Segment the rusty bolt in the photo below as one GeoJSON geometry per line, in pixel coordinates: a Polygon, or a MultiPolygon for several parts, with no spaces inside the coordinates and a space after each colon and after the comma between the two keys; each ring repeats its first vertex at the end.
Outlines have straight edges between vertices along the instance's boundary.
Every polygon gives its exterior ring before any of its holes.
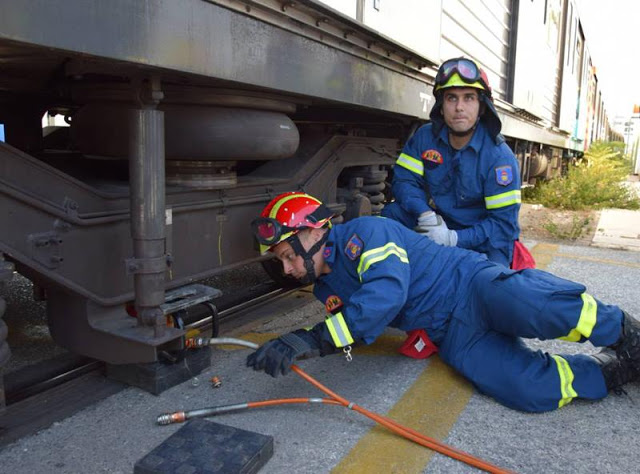
{"type": "Polygon", "coordinates": [[[210,379],[213,388],[219,388],[222,384],[221,380],[216,376],[215,376],[210,379]]]}

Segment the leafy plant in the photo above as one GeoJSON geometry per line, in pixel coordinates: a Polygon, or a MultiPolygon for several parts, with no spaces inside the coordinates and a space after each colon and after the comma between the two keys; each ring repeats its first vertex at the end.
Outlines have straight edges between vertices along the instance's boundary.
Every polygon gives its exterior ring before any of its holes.
{"type": "Polygon", "coordinates": [[[563,177],[541,182],[534,187],[525,189],[524,196],[525,202],[533,202],[542,204],[547,207],[572,210],[612,208],[627,209],[640,209],[640,200],[633,190],[625,185],[630,165],[628,160],[618,142],[595,142],[582,158],[569,166],[567,174],[563,177]]]}
{"type": "Polygon", "coordinates": [[[572,223],[568,226],[561,226],[551,220],[547,220],[542,226],[549,234],[555,238],[565,240],[577,240],[585,233],[591,221],[589,217],[572,216],[572,223]]]}

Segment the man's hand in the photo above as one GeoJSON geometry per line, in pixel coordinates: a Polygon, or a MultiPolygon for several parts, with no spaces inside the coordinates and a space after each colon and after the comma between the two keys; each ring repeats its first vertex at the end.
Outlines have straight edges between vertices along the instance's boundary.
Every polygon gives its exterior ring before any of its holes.
{"type": "Polygon", "coordinates": [[[427,226],[437,225],[438,221],[438,217],[436,213],[430,210],[423,213],[418,217],[417,222],[417,226],[416,230],[421,233],[421,229],[427,226]]]}
{"type": "Polygon", "coordinates": [[[269,341],[247,357],[246,361],[246,365],[257,371],[263,370],[272,377],[276,377],[281,374],[285,375],[290,372],[291,366],[296,358],[305,355],[310,355],[316,348],[312,347],[308,341],[296,334],[289,333],[277,338],[269,341]]]}
{"type": "Polygon", "coordinates": [[[437,220],[437,224],[421,227],[415,230],[423,234],[436,243],[446,246],[456,246],[458,239],[457,233],[453,230],[448,229],[447,225],[441,217],[436,215],[437,220]]]}

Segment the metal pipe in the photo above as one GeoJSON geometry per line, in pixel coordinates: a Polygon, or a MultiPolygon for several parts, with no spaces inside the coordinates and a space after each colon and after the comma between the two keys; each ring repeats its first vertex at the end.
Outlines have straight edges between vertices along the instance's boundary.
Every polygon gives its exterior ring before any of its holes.
{"type": "Polygon", "coordinates": [[[164,329],[164,315],[160,307],[164,300],[164,292],[166,265],[165,242],[165,167],[164,130],[164,112],[150,108],[131,110],[130,123],[130,159],[129,163],[131,232],[133,243],[134,256],[137,266],[134,276],[135,301],[139,317],[139,324],[155,327],[155,336],[161,336],[164,329]]]}
{"type": "Polygon", "coordinates": [[[193,338],[185,340],[185,347],[190,348],[195,348],[207,346],[212,345],[236,345],[245,347],[253,349],[257,349],[260,347],[258,344],[240,339],[234,338],[193,338]]]}

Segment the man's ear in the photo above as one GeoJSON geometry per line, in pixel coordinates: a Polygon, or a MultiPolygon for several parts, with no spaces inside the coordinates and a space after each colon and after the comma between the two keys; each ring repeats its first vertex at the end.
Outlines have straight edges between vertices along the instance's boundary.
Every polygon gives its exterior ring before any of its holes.
{"type": "Polygon", "coordinates": [[[311,236],[313,244],[314,244],[320,240],[324,234],[325,230],[326,229],[320,228],[311,228],[310,231],[311,236]]]}

